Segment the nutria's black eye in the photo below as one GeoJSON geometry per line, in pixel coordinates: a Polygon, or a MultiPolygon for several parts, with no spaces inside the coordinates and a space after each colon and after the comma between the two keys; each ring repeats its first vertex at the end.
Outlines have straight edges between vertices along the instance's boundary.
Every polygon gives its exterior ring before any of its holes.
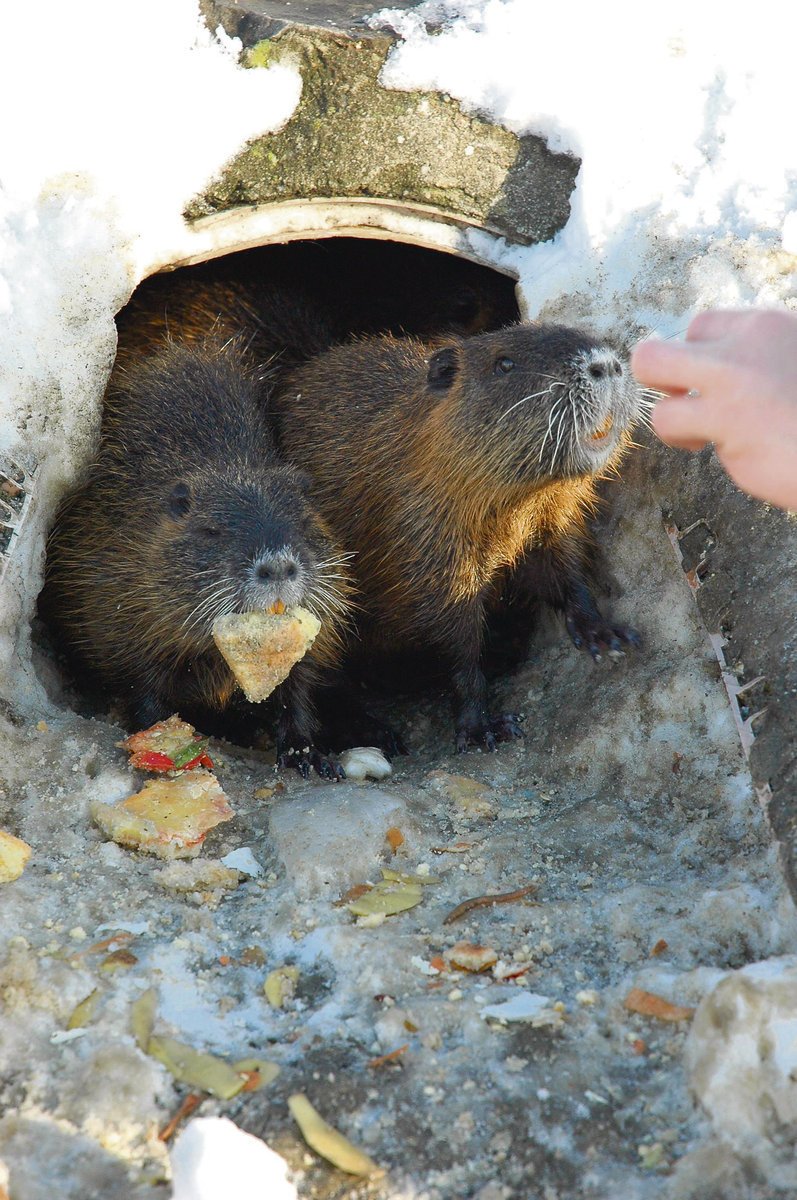
{"type": "Polygon", "coordinates": [[[199,530],[200,535],[206,538],[216,538],[220,536],[222,531],[218,526],[202,526],[199,530]]]}
{"type": "Polygon", "coordinates": [[[168,503],[169,510],[173,516],[177,517],[186,515],[189,511],[191,506],[191,496],[189,486],[182,482],[180,482],[175,485],[170,495],[168,503]]]}
{"type": "Polygon", "coordinates": [[[515,367],[515,361],[508,357],[502,357],[497,359],[494,368],[494,372],[497,374],[506,374],[512,371],[515,367]]]}

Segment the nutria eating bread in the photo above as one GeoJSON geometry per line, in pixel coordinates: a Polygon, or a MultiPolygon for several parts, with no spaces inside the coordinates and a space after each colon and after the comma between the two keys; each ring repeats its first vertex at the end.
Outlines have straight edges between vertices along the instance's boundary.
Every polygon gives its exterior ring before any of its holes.
{"type": "Polygon", "coordinates": [[[303,463],[312,475],[311,497],[341,545],[356,553],[353,566],[361,612],[357,619],[363,653],[430,648],[447,663],[454,700],[457,749],[476,743],[493,750],[497,741],[521,734],[515,716],[490,717],[481,659],[485,610],[505,571],[518,567],[513,585],[537,595],[563,612],[573,640],[597,656],[602,645],[614,650],[639,640],[634,631],[604,622],[592,597],[589,570],[594,548],[586,519],[596,503],[595,480],[618,462],[630,440],[628,432],[638,413],[639,396],[625,364],[612,348],[585,333],[559,325],[521,324],[498,331],[430,343],[377,336],[330,349],[287,375],[273,398],[282,450],[291,461],[303,463]]]}
{"type": "Polygon", "coordinates": [[[321,630],[306,657],[296,664],[278,691],[278,761],[298,767],[306,776],[312,766],[324,777],[342,777],[338,764],[314,748],[317,724],[312,694],[324,673],[339,661],[351,590],[343,555],[306,495],[308,479],[278,455],[265,422],[262,375],[241,337],[232,340],[212,338],[188,346],[166,339],[136,352],[133,346],[120,356],[106,396],[99,451],[86,483],[64,504],[50,538],[40,611],[73,662],[124,702],[132,724],[140,728],[176,712],[201,712],[205,729],[212,733],[214,716],[229,708],[236,689],[235,679],[210,636],[214,620],[224,613],[303,606],[321,619],[321,630]]]}

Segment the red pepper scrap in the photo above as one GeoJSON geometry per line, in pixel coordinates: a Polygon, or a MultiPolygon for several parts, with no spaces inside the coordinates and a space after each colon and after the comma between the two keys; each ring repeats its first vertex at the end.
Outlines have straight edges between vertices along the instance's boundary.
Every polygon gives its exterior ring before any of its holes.
{"type": "Polygon", "coordinates": [[[134,756],[133,765],[145,769],[160,771],[168,771],[174,769],[174,762],[168,755],[155,751],[143,751],[134,756]]]}

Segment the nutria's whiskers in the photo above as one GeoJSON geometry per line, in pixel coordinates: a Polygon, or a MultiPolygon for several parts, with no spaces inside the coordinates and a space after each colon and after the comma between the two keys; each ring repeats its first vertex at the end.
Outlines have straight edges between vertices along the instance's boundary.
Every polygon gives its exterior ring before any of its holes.
{"type": "Polygon", "coordinates": [[[194,629],[204,624],[209,630],[216,618],[221,615],[227,615],[220,610],[233,600],[233,606],[227,611],[234,611],[234,599],[238,589],[236,584],[231,581],[223,581],[218,586],[211,588],[210,593],[198,602],[181,623],[181,628],[186,637],[194,629]]]}
{"type": "Polygon", "coordinates": [[[528,401],[551,393],[553,387],[565,385],[560,381],[556,381],[547,388],[523,397],[502,413],[499,417],[497,423],[501,421],[513,411],[528,401]]]}
{"type": "Polygon", "coordinates": [[[560,397],[554,402],[549,415],[547,428],[541,444],[538,460],[538,464],[541,464],[546,444],[553,431],[553,425],[559,406],[563,401],[564,397],[560,397]]]}
{"type": "MultiPolygon", "coordinates": [[[[551,470],[555,469],[557,464],[559,450],[565,428],[564,423],[568,413],[568,406],[564,403],[557,427],[556,442],[551,459],[551,470]]],[[[564,394],[566,399],[570,399],[573,392],[564,394]]],[[[563,448],[563,457],[566,450],[566,444],[563,448]]],[[[563,461],[562,466],[565,466],[563,461]]]]}

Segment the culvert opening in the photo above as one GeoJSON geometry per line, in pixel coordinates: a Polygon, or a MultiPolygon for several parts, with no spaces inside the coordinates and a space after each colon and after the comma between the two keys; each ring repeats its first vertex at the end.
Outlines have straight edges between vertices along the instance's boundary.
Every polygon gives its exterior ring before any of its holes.
{"type": "MultiPolygon", "coordinates": [[[[409,244],[368,238],[337,237],[257,247],[145,279],[118,318],[119,344],[113,379],[138,369],[138,363],[167,339],[194,341],[217,333],[219,345],[235,334],[229,323],[230,296],[241,298],[249,316],[254,303],[266,334],[253,348],[271,379],[329,344],[380,333],[433,339],[450,333],[465,335],[499,329],[520,319],[513,278],[491,268],[450,253],[409,244]]],[[[165,715],[144,705],[131,714],[131,686],[86,668],[84,652],[77,644],[65,652],[63,630],[45,591],[38,608],[44,623],[43,643],[47,657],[55,656],[66,684],[65,703],[84,715],[109,714],[132,728],[165,715]]],[[[198,702],[188,686],[185,701],[168,705],[207,732],[244,744],[252,743],[252,718],[240,703],[229,704],[222,715],[198,702]]],[[[339,691],[325,691],[319,702],[332,750],[343,735],[341,712],[350,720],[351,692],[347,687],[343,701],[339,691]]],[[[187,503],[180,468],[170,463],[172,489],[166,500],[170,516],[180,516],[187,503]]],[[[80,493],[81,522],[89,523],[107,497],[80,493]]],[[[205,424],[209,443],[215,438],[211,418],[197,410],[197,422],[205,424]]],[[[203,527],[192,531],[201,540],[219,523],[218,514],[203,527]]],[[[405,676],[405,660],[387,677],[394,686],[405,676]]],[[[262,712],[259,727],[273,728],[274,712],[262,712]]],[[[379,739],[370,727],[359,731],[361,741],[379,739]]],[[[155,430],[133,431],[130,446],[155,430]]],[[[252,339],[251,325],[242,334],[247,347],[252,339]]],[[[261,578],[270,572],[261,563],[257,573],[261,578]]],[[[140,613],[130,612],[133,625],[141,619],[140,613]]],[[[124,585],[109,582],[112,594],[124,585]]]]}

